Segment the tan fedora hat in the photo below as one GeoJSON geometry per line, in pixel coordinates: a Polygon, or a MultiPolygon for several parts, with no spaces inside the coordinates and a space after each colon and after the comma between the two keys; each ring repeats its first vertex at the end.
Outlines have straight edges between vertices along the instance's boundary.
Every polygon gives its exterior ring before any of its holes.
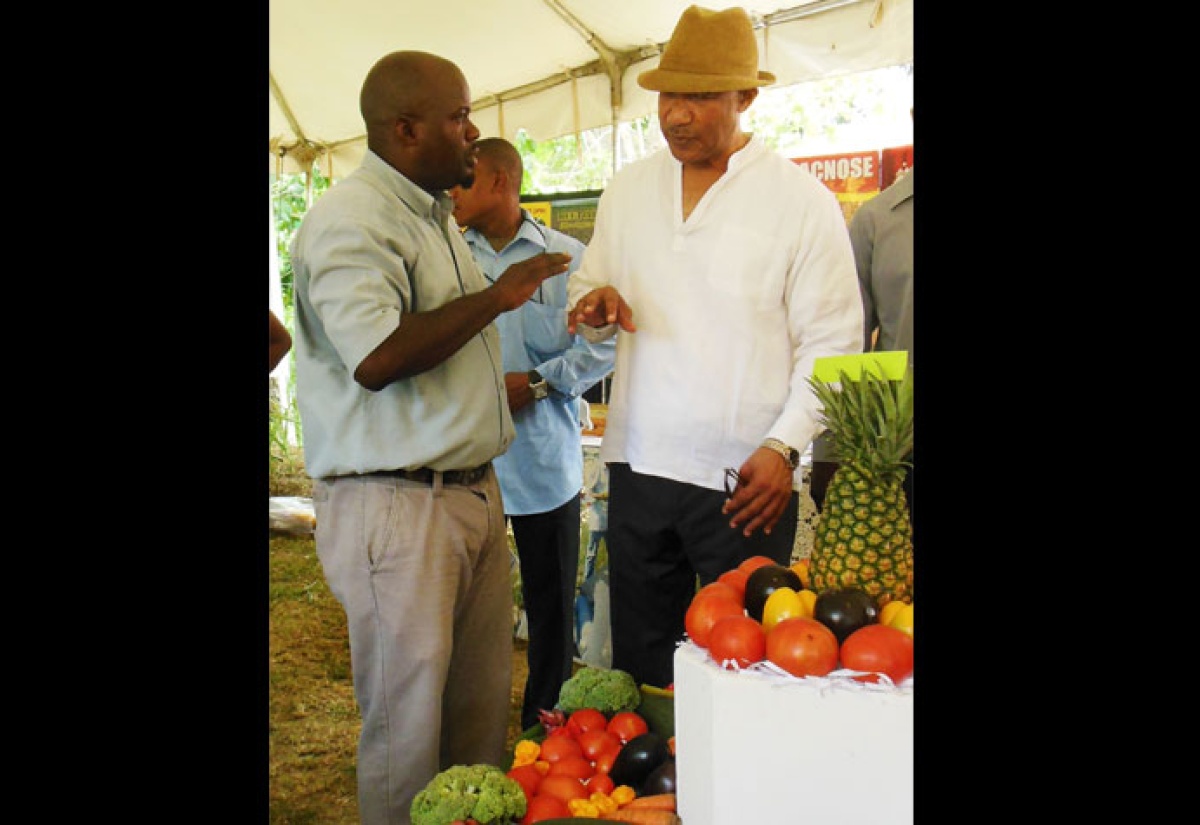
{"type": "Polygon", "coordinates": [[[653,91],[677,93],[695,93],[733,91],[763,86],[775,82],[773,73],[758,70],[758,49],[751,19],[744,9],[737,7],[716,11],[692,5],[683,12],[662,54],[658,67],[640,74],[636,80],[641,87],[653,91]]]}

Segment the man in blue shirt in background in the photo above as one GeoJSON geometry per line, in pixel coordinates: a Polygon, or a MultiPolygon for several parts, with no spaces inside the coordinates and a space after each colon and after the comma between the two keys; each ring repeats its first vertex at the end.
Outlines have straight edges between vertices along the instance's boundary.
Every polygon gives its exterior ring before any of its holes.
{"type": "Polygon", "coordinates": [[[506,452],[494,461],[517,549],[528,628],[528,677],[524,691],[521,720],[524,730],[539,722],[538,710],[555,708],[562,683],[571,676],[574,657],[574,605],[579,561],[583,467],[579,398],[613,369],[616,339],[594,344],[567,332],[567,279],[581,261],[586,246],[577,239],[536,222],[519,203],[524,167],[515,146],[500,137],[478,140],[474,183],[453,188],[454,214],[477,263],[488,281],[497,278],[512,264],[544,252],[567,252],[572,256],[569,271],[543,281],[530,300],[517,309],[498,316],[507,398],[517,435],[506,452]]]}

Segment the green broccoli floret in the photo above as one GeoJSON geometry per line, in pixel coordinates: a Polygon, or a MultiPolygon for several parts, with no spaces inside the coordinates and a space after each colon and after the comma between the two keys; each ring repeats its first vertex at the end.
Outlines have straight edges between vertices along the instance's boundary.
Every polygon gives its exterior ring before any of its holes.
{"type": "Polygon", "coordinates": [[[413,825],[449,825],[456,820],[474,819],[482,825],[510,825],[519,821],[526,813],[526,797],[522,786],[493,764],[455,765],[436,775],[414,798],[410,810],[413,825]]]}
{"type": "Polygon", "coordinates": [[[610,715],[618,712],[636,710],[641,702],[641,694],[638,686],[631,674],[622,670],[591,667],[583,667],[561,685],[557,707],[568,714],[583,708],[593,708],[610,715]]]}

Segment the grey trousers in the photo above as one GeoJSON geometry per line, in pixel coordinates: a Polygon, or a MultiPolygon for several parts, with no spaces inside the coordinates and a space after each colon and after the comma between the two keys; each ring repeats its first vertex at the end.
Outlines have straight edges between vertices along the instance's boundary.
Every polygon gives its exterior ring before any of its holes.
{"type": "Polygon", "coordinates": [[[431,485],[384,475],[349,476],[315,481],[313,489],[317,552],[331,591],[346,611],[354,690],[362,721],[357,757],[359,814],[362,825],[410,825],[411,801],[436,773],[454,764],[492,763],[503,768],[512,676],[513,606],[509,551],[501,495],[493,468],[473,485],[443,485],[439,475],[431,485]]]}

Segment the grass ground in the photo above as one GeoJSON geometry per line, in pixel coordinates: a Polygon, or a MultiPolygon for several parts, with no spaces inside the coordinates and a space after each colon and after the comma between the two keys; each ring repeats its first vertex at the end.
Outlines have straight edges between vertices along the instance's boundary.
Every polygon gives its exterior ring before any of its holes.
{"type": "MultiPolygon", "coordinates": [[[[346,626],[342,609],[326,585],[312,537],[272,533],[269,541],[270,579],[269,821],[275,825],[354,825],[358,823],[355,774],[355,753],[360,723],[352,687],[346,626]]],[[[270,479],[270,496],[311,496],[311,485],[297,456],[273,455],[270,479]]],[[[519,709],[526,668],[524,641],[516,639],[514,653],[513,701],[509,727],[510,746],[520,732],[519,709]]]]}

